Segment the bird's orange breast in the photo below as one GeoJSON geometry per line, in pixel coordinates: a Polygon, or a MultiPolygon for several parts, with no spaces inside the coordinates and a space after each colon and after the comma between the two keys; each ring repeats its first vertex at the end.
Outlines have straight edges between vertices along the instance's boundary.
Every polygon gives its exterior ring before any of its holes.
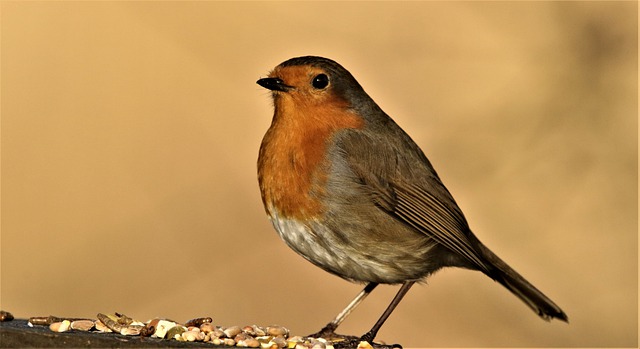
{"type": "Polygon", "coordinates": [[[323,189],[329,167],[326,156],[328,144],[337,131],[350,128],[361,128],[365,125],[362,118],[346,107],[346,102],[336,98],[318,103],[312,101],[295,99],[300,96],[283,95],[275,97],[275,114],[271,126],[263,138],[258,159],[258,177],[263,201],[270,216],[275,209],[279,215],[289,218],[304,220],[320,215],[323,209],[322,204],[323,189]]]}

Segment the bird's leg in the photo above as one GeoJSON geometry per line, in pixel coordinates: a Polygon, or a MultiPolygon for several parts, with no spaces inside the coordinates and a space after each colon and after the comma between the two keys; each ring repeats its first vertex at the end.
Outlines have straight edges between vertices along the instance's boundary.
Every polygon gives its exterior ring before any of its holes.
{"type": "Polygon", "coordinates": [[[344,339],[353,339],[358,338],[353,336],[338,335],[334,332],[337,328],[352,311],[373,291],[378,284],[372,282],[367,284],[364,288],[335,318],[318,332],[310,335],[307,337],[322,338],[329,339],[338,337],[344,339]]]}
{"type": "Polygon", "coordinates": [[[374,325],[371,330],[359,338],[355,337],[347,337],[344,341],[334,342],[333,344],[335,348],[354,348],[358,347],[359,343],[363,341],[370,343],[373,348],[382,349],[389,349],[402,348],[402,346],[398,344],[387,345],[375,343],[373,342],[379,330],[390,315],[415,282],[416,281],[406,281],[402,286],[394,298],[379,319],[374,325]]]}
{"type": "Polygon", "coordinates": [[[377,334],[379,330],[390,315],[416,281],[408,281],[403,284],[398,292],[390,304],[369,332],[360,337],[360,341],[364,341],[372,343],[377,334]]]}

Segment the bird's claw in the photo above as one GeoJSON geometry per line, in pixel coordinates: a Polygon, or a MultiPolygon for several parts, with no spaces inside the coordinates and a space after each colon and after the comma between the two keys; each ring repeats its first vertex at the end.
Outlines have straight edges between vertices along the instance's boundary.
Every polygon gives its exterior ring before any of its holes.
{"type": "Polygon", "coordinates": [[[355,340],[359,338],[355,336],[338,334],[334,330],[338,327],[333,324],[334,323],[330,323],[326,325],[326,326],[316,333],[308,335],[307,337],[312,338],[321,338],[325,339],[329,341],[334,341],[355,340]]]}
{"type": "Polygon", "coordinates": [[[362,348],[366,348],[368,347],[378,349],[402,349],[402,346],[399,344],[387,344],[377,343],[370,341],[366,341],[361,338],[353,337],[355,338],[338,341],[333,342],[333,347],[337,349],[362,348]],[[364,343],[369,345],[361,345],[364,343]]]}
{"type": "Polygon", "coordinates": [[[339,349],[356,348],[361,347],[365,348],[367,346],[361,346],[362,342],[368,343],[371,348],[380,349],[402,349],[401,344],[391,344],[391,345],[372,342],[375,334],[369,332],[360,337],[348,335],[339,334],[335,332],[336,326],[330,323],[326,326],[316,333],[306,336],[310,338],[322,338],[332,342],[334,348],[339,349]]]}
{"type": "Polygon", "coordinates": [[[345,335],[336,333],[333,331],[325,331],[324,329],[316,333],[311,334],[305,337],[312,338],[322,338],[328,341],[334,342],[353,341],[359,341],[359,337],[350,335],[345,335]]]}

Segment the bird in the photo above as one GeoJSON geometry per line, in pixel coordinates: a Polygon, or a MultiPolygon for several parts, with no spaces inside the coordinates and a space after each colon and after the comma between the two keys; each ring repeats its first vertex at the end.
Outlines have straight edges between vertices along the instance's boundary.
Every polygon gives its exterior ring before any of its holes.
{"type": "Polygon", "coordinates": [[[558,319],[568,323],[568,317],[563,310],[484,245],[474,234],[460,208],[421,149],[401,127],[392,120],[365,91],[350,72],[334,60],[317,56],[302,56],[289,59],[278,65],[257,83],[271,92],[274,112],[271,123],[262,140],[257,161],[258,183],[265,210],[275,230],[288,246],[311,263],[330,273],[349,281],[366,285],[364,289],[330,322],[313,336],[328,338],[339,336],[335,331],[348,315],[380,284],[402,285],[387,308],[369,331],[360,337],[344,335],[344,339],[373,342],[381,327],[412,286],[444,267],[456,267],[480,271],[508,289],[544,320],[558,319]]]}

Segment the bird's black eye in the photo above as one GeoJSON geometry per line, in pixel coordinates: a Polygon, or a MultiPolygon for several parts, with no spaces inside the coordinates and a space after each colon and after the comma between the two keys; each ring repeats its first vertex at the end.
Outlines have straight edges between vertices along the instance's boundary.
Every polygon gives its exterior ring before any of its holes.
{"type": "Polygon", "coordinates": [[[322,89],[329,85],[329,79],[327,75],[323,74],[318,74],[320,75],[315,76],[312,81],[312,86],[317,89],[322,89]]]}

